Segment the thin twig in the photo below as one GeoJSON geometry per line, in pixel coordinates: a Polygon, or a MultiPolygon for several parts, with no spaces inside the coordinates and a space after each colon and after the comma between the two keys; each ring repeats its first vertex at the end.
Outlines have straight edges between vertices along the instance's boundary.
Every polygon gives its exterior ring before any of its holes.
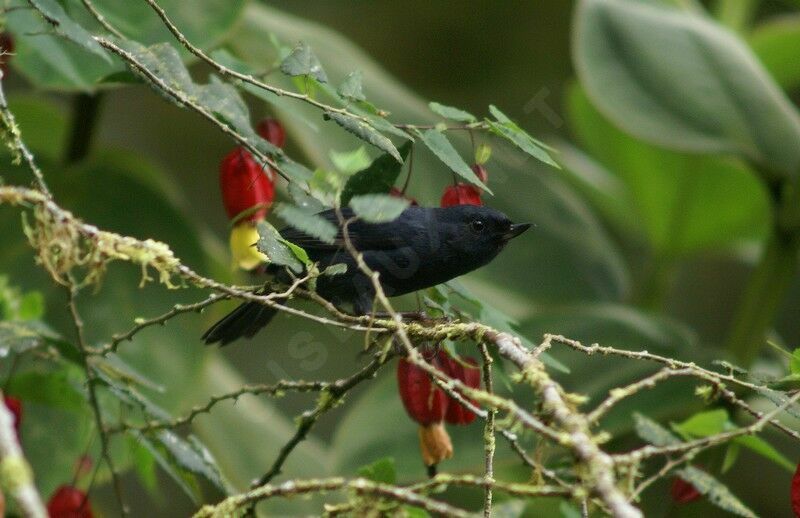
{"type": "Polygon", "coordinates": [[[92,367],[89,362],[89,354],[90,348],[84,334],[84,325],[76,304],[77,289],[72,285],[66,287],[69,312],[71,316],[76,333],[77,342],[86,377],[87,389],[90,405],[92,409],[101,443],[101,455],[108,466],[111,474],[115,494],[123,516],[127,516],[129,511],[123,497],[121,481],[113,462],[110,450],[110,438],[106,432],[100,404],[97,394],[96,387],[97,379],[92,367]]]}

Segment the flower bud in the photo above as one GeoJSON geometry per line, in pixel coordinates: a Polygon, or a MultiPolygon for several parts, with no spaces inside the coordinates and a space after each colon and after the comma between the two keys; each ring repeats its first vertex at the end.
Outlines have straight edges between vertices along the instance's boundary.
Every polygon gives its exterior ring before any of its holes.
{"type": "MultiPolygon", "coordinates": [[[[471,358],[462,358],[461,361],[452,358],[447,352],[443,350],[439,352],[439,360],[445,373],[452,378],[457,379],[469,387],[475,389],[480,388],[481,376],[481,372],[475,359],[471,358]]],[[[446,410],[445,419],[448,424],[465,425],[472,423],[477,416],[473,412],[466,408],[459,402],[448,396],[449,401],[446,410]]],[[[477,404],[474,400],[467,398],[471,403],[477,406],[477,404]]]]}
{"type": "Polygon", "coordinates": [[[244,218],[249,221],[259,221],[265,218],[274,197],[274,186],[268,171],[257,163],[250,153],[241,147],[237,147],[223,159],[220,165],[220,183],[223,201],[228,216],[232,219],[249,210],[254,209],[244,218]]]}
{"type": "Polygon", "coordinates": [[[397,377],[400,396],[406,410],[410,417],[421,425],[428,425],[442,422],[446,413],[447,398],[443,391],[433,383],[428,373],[402,357],[398,362],[397,377]]]}
{"type": "Polygon", "coordinates": [[[231,231],[229,244],[232,256],[233,268],[240,268],[244,270],[252,270],[267,261],[267,257],[263,254],[254,246],[259,241],[259,236],[255,225],[249,221],[244,221],[233,227],[231,231]]]}
{"type": "Polygon", "coordinates": [[[93,514],[88,497],[84,492],[70,485],[61,485],[51,497],[47,505],[47,508],[50,518],[93,518],[93,514]]]}
{"type": "Polygon", "coordinates": [[[284,127],[277,119],[271,118],[265,118],[259,122],[256,128],[257,133],[263,138],[274,145],[280,148],[284,146],[286,135],[284,127]]]}
{"type": "Polygon", "coordinates": [[[455,185],[448,186],[443,195],[440,202],[440,207],[449,207],[459,205],[475,205],[479,206],[483,205],[481,198],[480,190],[476,186],[459,183],[455,185]]]}
{"type": "Polygon", "coordinates": [[[701,493],[695,488],[695,486],[679,477],[674,477],[671,489],[671,496],[674,502],[681,504],[689,503],[698,499],[701,497],[701,493]]]}

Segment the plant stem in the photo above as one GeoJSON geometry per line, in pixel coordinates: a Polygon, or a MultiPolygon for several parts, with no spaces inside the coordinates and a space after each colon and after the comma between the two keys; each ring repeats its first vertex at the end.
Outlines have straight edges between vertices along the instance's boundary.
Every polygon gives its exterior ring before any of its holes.
{"type": "Polygon", "coordinates": [[[797,186],[785,181],[776,204],[775,217],[772,233],[761,258],[747,286],[727,343],[727,348],[743,366],[748,366],[755,360],[766,339],[766,335],[775,318],[788,287],[797,270],[798,256],[800,249],[800,198],[797,186]]]}
{"type": "Polygon", "coordinates": [[[68,146],[66,150],[65,163],[70,164],[77,162],[85,158],[89,151],[93,133],[96,124],[102,93],[92,94],[80,93],[74,98],[72,111],[73,117],[68,146]]]}

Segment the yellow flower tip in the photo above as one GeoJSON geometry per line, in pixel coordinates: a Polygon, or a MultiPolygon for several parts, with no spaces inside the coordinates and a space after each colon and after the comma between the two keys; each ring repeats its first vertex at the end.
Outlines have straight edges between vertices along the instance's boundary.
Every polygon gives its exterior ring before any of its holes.
{"type": "Polygon", "coordinates": [[[433,466],[439,464],[440,462],[453,456],[453,446],[449,435],[442,422],[419,426],[419,433],[420,445],[423,461],[426,466],[433,466]]]}
{"type": "Polygon", "coordinates": [[[267,261],[267,257],[256,249],[255,244],[258,241],[259,237],[256,227],[252,222],[244,221],[235,226],[231,231],[230,240],[229,242],[232,256],[232,267],[247,270],[251,270],[263,263],[267,261]]]}

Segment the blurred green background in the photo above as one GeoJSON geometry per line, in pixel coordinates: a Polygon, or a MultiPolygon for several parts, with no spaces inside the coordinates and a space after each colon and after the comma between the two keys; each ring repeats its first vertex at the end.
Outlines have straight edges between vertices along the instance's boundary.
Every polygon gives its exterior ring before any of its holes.
{"type": "MultiPolygon", "coordinates": [[[[269,32],[288,43],[308,41],[337,85],[351,69],[362,69],[368,99],[393,113],[393,120],[423,124],[439,120],[425,106],[431,100],[482,114],[494,103],[533,135],[557,147],[564,170],[555,170],[489,138],[496,152],[487,167],[495,196],[486,203],[537,226],[487,267],[462,279],[469,290],[518,321],[520,331],[534,342],[545,332],[702,362],[728,357],[721,347],[769,226],[768,192],[750,168],[731,156],[685,155],[652,146],[622,132],[600,115],[576,81],[572,55],[573,4],[562,0],[425,2],[284,0],[271,2],[199,2],[225,11],[231,20],[207,34],[206,48],[223,46],[254,67],[269,67],[269,32]]],[[[10,17],[7,27],[17,37],[18,52],[3,83],[26,139],[38,157],[59,202],[87,221],[128,235],[164,240],[194,269],[230,282],[256,282],[228,268],[228,223],[218,193],[218,163],[234,145],[214,127],[164,101],[143,84],[91,88],[92,98],[54,76],[45,76],[22,29],[10,17]],[[97,108],[87,157],[66,164],[75,125],[87,128],[86,106],[97,108]]],[[[205,349],[198,336],[233,305],[222,303],[201,315],[190,314],[145,331],[121,348],[122,357],[164,388],[148,395],[174,413],[247,382],[272,382],[278,379],[336,379],[362,365],[361,338],[280,315],[258,338],[219,350],[205,349]]],[[[357,388],[340,407],[325,415],[286,465],[281,480],[295,476],[354,475],[358,467],[388,455],[395,458],[401,482],[423,477],[414,424],[402,412],[391,365],[373,382],[357,388]]],[[[276,400],[248,397],[198,418],[192,428],[214,454],[230,484],[240,489],[266,470],[294,428],[292,417],[315,403],[309,396],[289,396],[276,400]]],[[[24,441],[45,495],[70,478],[70,465],[90,440],[86,412],[54,409],[49,397],[19,384],[32,401],[24,428],[24,441]]],[[[168,291],[154,284],[137,290],[138,269],[116,265],[98,293],[85,293],[81,300],[92,342],[100,343],[132,325],[134,318],[154,316],[176,303],[201,300],[199,290],[168,291]]],[[[352,151],[361,143],[306,108],[282,100],[273,106],[253,96],[247,98],[254,121],[269,114],[281,118],[289,130],[287,153],[310,166],[330,166],[329,150],[352,151]]],[[[45,293],[47,322],[71,337],[62,294],[35,265],[20,229],[18,212],[0,207],[3,246],[0,269],[14,286],[45,293]]],[[[719,477],[762,516],[788,516],[789,472],[745,451],[734,469],[719,477]]],[[[612,448],[630,448],[633,409],[659,420],[680,420],[702,407],[689,384],[673,383],[619,407],[604,424],[623,436],[612,448]]],[[[649,366],[554,351],[572,372],[557,376],[568,389],[598,398],[648,371],[649,366]]],[[[150,492],[133,471],[125,473],[125,486],[136,517],[188,514],[195,507],[162,472],[150,492]]],[[[409,191],[425,205],[435,205],[451,174],[429,154],[420,153],[409,191]]],[[[481,424],[452,431],[457,454],[442,470],[479,473],[482,465],[481,424]]],[[[795,276],[780,309],[773,336],[791,349],[800,343],[800,284],[795,276]]],[[[703,501],[679,508],[667,502],[669,486],[661,482],[645,493],[647,516],[694,516],[720,512],[703,501]]],[[[778,16],[797,33],[798,15],[790,2],[764,0],[756,8],[747,27],[774,23],[778,16]]],[[[320,512],[319,500],[298,500],[264,505],[263,511],[282,515],[320,512]]],[[[793,100],[800,99],[800,83],[780,66],[797,67],[800,55],[789,51],[789,63],[769,69],[793,100]]],[[[526,475],[507,446],[499,444],[498,470],[509,477],[526,475]]],[[[783,357],[766,350],[756,365],[769,373],[784,372],[783,357]]],[[[111,515],[117,511],[107,482],[97,487],[97,505],[111,515]]],[[[530,516],[560,515],[558,503],[543,501],[528,505],[530,516]]],[[[452,491],[446,496],[477,509],[482,499],[478,492],[452,491]]],[[[765,435],[791,459],[798,458],[800,448],[769,432],[765,435]]],[[[27,183],[26,172],[2,162],[6,183],[27,183]]],[[[769,46],[748,27],[741,36],[769,59],[769,46]]],[[[210,69],[195,62],[190,69],[196,81],[205,82],[210,69]]],[[[718,469],[724,450],[703,459],[710,470],[718,469]]],[[[454,141],[464,156],[470,156],[469,140],[454,141]]],[[[288,86],[287,79],[270,76],[267,80],[288,86]]],[[[206,487],[209,501],[220,496],[206,487]]],[[[413,297],[400,306],[415,306],[413,297]]]]}

